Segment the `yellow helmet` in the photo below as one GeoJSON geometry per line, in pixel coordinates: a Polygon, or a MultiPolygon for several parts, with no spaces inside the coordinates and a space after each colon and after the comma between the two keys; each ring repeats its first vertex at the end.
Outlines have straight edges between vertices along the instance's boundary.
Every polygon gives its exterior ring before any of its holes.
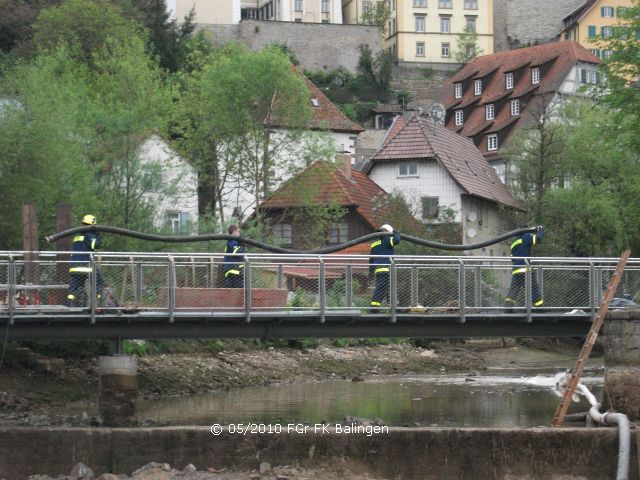
{"type": "Polygon", "coordinates": [[[88,214],[84,216],[82,220],[82,223],[88,225],[95,225],[96,223],[96,217],[93,215],[88,214]]]}

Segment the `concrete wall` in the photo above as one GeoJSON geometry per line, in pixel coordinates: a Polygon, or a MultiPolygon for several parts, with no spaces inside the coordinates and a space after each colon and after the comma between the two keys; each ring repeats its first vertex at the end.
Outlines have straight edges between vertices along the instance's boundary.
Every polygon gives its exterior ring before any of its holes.
{"type": "MultiPolygon", "coordinates": [[[[184,427],[117,429],[0,427],[0,458],[12,460],[0,462],[0,477],[9,480],[22,480],[33,474],[67,474],[76,463],[81,461],[94,469],[97,475],[105,472],[128,473],[151,461],[166,462],[179,469],[192,462],[199,469],[229,467],[257,468],[260,462],[268,462],[275,466],[299,463],[305,466],[318,466],[328,462],[360,473],[369,472],[377,478],[437,480],[444,479],[525,479],[600,480],[615,478],[617,460],[617,432],[615,428],[457,429],[426,429],[392,428],[389,432],[367,436],[363,433],[292,433],[252,435],[230,434],[225,431],[219,436],[213,436],[209,427],[184,427]]],[[[636,441],[633,435],[629,478],[637,478],[636,441]]]]}
{"type": "Polygon", "coordinates": [[[293,52],[303,68],[310,69],[332,69],[342,66],[355,73],[359,56],[358,48],[361,43],[369,45],[374,55],[382,49],[382,36],[381,27],[375,26],[327,24],[310,24],[290,22],[250,21],[245,20],[236,25],[199,25],[198,28],[212,32],[214,37],[214,43],[221,44],[234,39],[253,50],[259,50],[273,43],[287,44],[293,52]]]}
{"type": "Polygon", "coordinates": [[[494,48],[495,52],[516,48],[527,44],[542,43],[552,40],[562,29],[562,19],[577,7],[583,4],[585,0],[539,0],[535,2],[528,0],[494,0],[494,48]]]}

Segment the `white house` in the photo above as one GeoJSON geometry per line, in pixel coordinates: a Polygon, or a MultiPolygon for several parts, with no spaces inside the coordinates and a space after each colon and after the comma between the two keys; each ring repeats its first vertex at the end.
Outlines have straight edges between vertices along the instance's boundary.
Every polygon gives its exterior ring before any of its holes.
{"type": "Polygon", "coordinates": [[[143,173],[143,185],[145,198],[155,205],[154,224],[157,228],[167,228],[175,234],[187,234],[192,233],[198,217],[197,175],[194,167],[177,153],[162,136],[156,133],[150,133],[141,145],[139,155],[140,167],[143,173]]]}
{"type": "MultiPolygon", "coordinates": [[[[509,230],[511,226],[503,209],[518,209],[519,205],[471,140],[455,133],[429,119],[417,115],[405,121],[401,115],[394,120],[381,149],[364,166],[364,172],[387,192],[401,192],[417,218],[437,224],[442,221],[443,209],[451,209],[454,217],[450,220],[461,225],[460,243],[469,244],[492,238],[509,230]]],[[[509,255],[509,245],[499,244],[472,253],[488,255],[509,255]]]]}

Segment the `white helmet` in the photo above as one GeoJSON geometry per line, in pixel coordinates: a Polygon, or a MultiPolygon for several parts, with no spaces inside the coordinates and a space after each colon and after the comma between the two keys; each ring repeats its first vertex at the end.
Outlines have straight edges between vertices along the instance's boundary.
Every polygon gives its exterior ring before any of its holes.
{"type": "Polygon", "coordinates": [[[384,224],[380,226],[378,230],[381,231],[386,231],[390,233],[393,233],[393,228],[391,225],[387,224],[384,224]]]}

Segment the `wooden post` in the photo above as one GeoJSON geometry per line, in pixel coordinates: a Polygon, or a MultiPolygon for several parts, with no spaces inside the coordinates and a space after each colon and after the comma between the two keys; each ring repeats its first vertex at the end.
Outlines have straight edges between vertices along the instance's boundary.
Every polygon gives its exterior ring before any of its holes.
{"type": "Polygon", "coordinates": [[[31,204],[22,204],[22,211],[23,239],[23,250],[25,251],[24,280],[25,283],[37,284],[39,282],[38,249],[37,218],[35,205],[31,204]]]}

